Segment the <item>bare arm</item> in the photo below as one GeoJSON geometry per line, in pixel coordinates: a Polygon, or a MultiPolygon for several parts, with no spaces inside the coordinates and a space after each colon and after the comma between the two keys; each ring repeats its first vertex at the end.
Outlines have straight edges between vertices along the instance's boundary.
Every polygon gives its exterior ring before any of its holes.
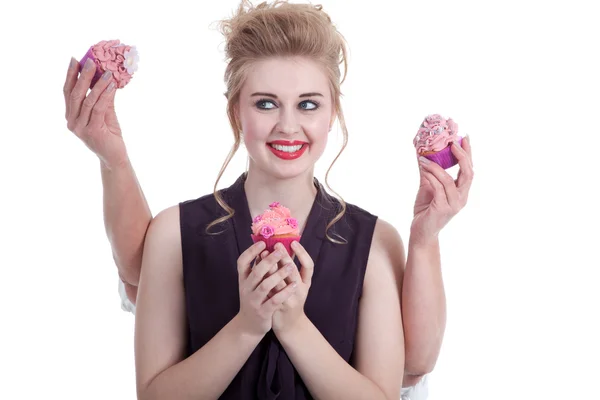
{"type": "Polygon", "coordinates": [[[119,272],[119,276],[123,280],[128,297],[134,305],[136,301],[137,287],[140,276],[142,260],[142,254],[146,233],[152,219],[152,215],[131,163],[127,162],[109,169],[105,164],[101,162],[101,170],[103,189],[104,222],[107,235],[112,248],[113,256],[119,272]]]}
{"type": "Polygon", "coordinates": [[[104,197],[104,218],[106,232],[113,251],[113,256],[130,301],[135,302],[141,264],[142,249],[145,235],[152,216],[149,208],[128,158],[115,110],[115,83],[109,70],[105,72],[90,92],[87,93],[96,70],[94,63],[90,59],[80,71],[79,63],[72,57],[63,88],[65,102],[65,114],[68,129],[74,133],[100,160],[104,197]]]}
{"type": "Polygon", "coordinates": [[[423,157],[419,157],[420,177],[419,191],[416,198],[408,248],[408,255],[402,299],[406,343],[406,371],[409,375],[404,384],[416,384],[422,376],[432,371],[437,361],[443,339],[446,322],[446,301],[440,259],[439,233],[446,225],[466,204],[474,175],[470,139],[466,136],[460,144],[455,141],[450,150],[458,160],[460,169],[456,180],[439,165],[423,157]]]}
{"type": "Polygon", "coordinates": [[[241,368],[264,335],[255,335],[244,333],[239,315],[235,317],[205,345],[189,357],[185,358],[186,341],[184,288],[183,283],[181,240],[179,222],[179,207],[175,206],[159,213],[150,225],[144,247],[142,272],[139,283],[138,300],[135,325],[135,353],[136,375],[138,398],[143,400],[156,399],[216,399],[221,395],[241,368]]]}
{"type": "Polygon", "coordinates": [[[400,299],[400,294],[404,265],[399,256],[397,243],[387,237],[382,228],[383,222],[378,220],[376,227],[364,280],[363,291],[359,306],[359,315],[355,350],[356,369],[342,359],[310,321],[305,316],[299,324],[280,338],[281,342],[292,362],[313,396],[320,399],[399,399],[402,383],[404,360],[404,345],[400,299]]]}
{"type": "Polygon", "coordinates": [[[437,238],[429,243],[418,245],[409,241],[408,252],[408,259],[404,279],[402,295],[402,311],[403,315],[406,349],[406,369],[405,386],[413,386],[426,374],[432,371],[437,361],[443,339],[446,321],[446,302],[441,267],[439,242],[437,238]]]}

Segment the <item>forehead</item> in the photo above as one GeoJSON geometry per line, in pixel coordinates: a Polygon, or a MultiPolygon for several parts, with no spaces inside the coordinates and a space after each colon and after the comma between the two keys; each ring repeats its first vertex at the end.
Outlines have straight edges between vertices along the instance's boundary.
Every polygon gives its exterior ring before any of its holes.
{"type": "Polygon", "coordinates": [[[272,58],[259,61],[254,64],[248,72],[247,78],[242,91],[242,95],[249,95],[255,92],[267,92],[275,94],[282,97],[287,96],[297,96],[302,93],[313,92],[320,92],[324,94],[328,92],[329,84],[328,78],[323,69],[319,64],[312,60],[299,57],[291,57],[287,58],[272,58]]]}

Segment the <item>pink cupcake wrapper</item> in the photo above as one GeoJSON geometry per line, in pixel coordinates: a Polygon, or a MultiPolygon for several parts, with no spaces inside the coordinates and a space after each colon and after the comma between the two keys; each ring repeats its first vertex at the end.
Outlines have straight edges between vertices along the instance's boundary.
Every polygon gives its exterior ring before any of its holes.
{"type": "Polygon", "coordinates": [[[90,48],[84,56],[79,62],[80,66],[81,71],[82,70],[88,58],[93,60],[96,65],[96,71],[94,77],[93,77],[90,85],[90,89],[92,88],[101,77],[104,72],[101,67],[96,61],[95,57],[93,55],[92,51],[92,47],[90,47],[90,48]]]}
{"type": "MultiPolygon", "coordinates": [[[[459,162],[454,155],[451,150],[451,145],[448,145],[447,147],[440,151],[433,154],[424,155],[424,157],[436,163],[442,167],[442,168],[447,169],[457,164],[459,162]]],[[[462,137],[459,137],[458,142],[462,145],[462,137]]]]}
{"type": "Polygon", "coordinates": [[[266,250],[270,253],[274,251],[274,247],[276,243],[282,243],[286,249],[291,258],[294,254],[290,244],[294,241],[300,241],[301,236],[293,236],[280,238],[274,237],[265,238],[261,235],[257,235],[251,234],[252,239],[254,243],[261,241],[265,242],[266,246],[265,250],[266,250]]]}

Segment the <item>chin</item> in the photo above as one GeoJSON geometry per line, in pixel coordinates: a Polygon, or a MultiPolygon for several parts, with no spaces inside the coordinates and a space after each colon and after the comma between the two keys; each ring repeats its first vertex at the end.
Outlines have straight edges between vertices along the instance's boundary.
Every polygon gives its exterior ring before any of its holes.
{"type": "Polygon", "coordinates": [[[291,166],[282,168],[278,166],[267,167],[264,171],[267,174],[271,176],[275,179],[282,180],[295,178],[299,176],[303,175],[307,173],[309,169],[303,166],[298,165],[296,166],[291,166]]]}
{"type": "Polygon", "coordinates": [[[310,173],[312,164],[307,161],[309,160],[296,160],[293,162],[273,162],[271,159],[266,162],[262,163],[258,166],[262,173],[274,179],[281,180],[291,179],[310,173]]]}

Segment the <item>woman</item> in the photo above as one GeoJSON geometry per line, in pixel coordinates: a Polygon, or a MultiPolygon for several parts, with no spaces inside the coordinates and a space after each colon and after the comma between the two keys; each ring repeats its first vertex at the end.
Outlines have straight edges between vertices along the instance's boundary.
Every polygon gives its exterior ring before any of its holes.
{"type": "Polygon", "coordinates": [[[153,219],[129,162],[113,106],[114,93],[105,81],[97,84],[84,101],[93,71],[70,68],[65,86],[68,126],[101,158],[107,231],[128,298],[137,303],[136,328],[136,366],[139,397],[205,398],[398,398],[401,383],[410,388],[433,368],[439,352],[445,323],[445,307],[437,237],[440,230],[465,204],[473,174],[468,139],[463,148],[452,145],[462,170],[457,182],[435,164],[421,163],[421,185],[418,191],[406,264],[402,240],[391,225],[357,207],[329,196],[313,175],[314,165],[323,152],[331,125],[337,117],[347,140],[347,132],[339,100],[340,56],[345,65],[345,43],[320,7],[279,3],[247,7],[244,1],[235,16],[223,24],[229,61],[226,73],[228,113],[236,142],[221,171],[220,176],[243,139],[251,159],[246,173],[227,189],[213,194],[166,209],[153,219]],[[284,252],[268,254],[249,240],[249,221],[275,199],[289,207],[302,226],[302,239],[294,248],[300,270],[284,252]],[[272,150],[274,141],[303,142],[301,155],[291,160],[272,150]]]}

